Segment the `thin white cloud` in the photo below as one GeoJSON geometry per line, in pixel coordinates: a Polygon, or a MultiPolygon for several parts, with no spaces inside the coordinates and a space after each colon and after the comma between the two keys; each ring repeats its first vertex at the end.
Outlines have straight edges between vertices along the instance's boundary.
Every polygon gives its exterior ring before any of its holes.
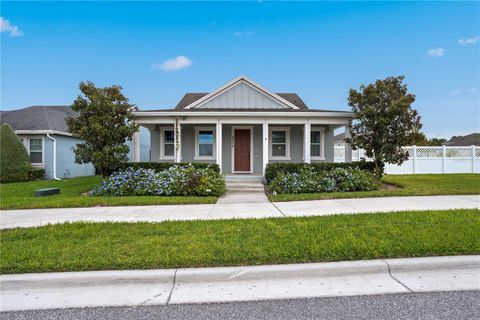
{"type": "Polygon", "coordinates": [[[472,88],[464,89],[457,89],[449,91],[448,94],[450,96],[454,96],[463,94],[474,93],[478,91],[478,87],[470,87],[472,88]]]}
{"type": "Polygon", "coordinates": [[[436,49],[432,49],[428,50],[428,54],[429,56],[434,58],[438,58],[443,56],[445,52],[445,49],[441,48],[434,48],[436,49]]]}
{"type": "Polygon", "coordinates": [[[192,65],[192,61],[188,57],[181,55],[174,58],[168,59],[163,63],[161,64],[155,64],[157,63],[152,64],[152,69],[155,70],[161,70],[165,72],[177,71],[183,69],[190,67],[192,65]]]}
{"type": "Polygon", "coordinates": [[[7,20],[2,17],[0,17],[0,32],[10,33],[9,34],[9,36],[13,37],[22,36],[23,34],[16,25],[12,25],[9,20],[7,20]]]}
{"type": "Polygon", "coordinates": [[[460,39],[459,38],[458,43],[463,46],[476,44],[480,40],[480,36],[474,36],[474,37],[464,39],[460,39]]]}
{"type": "Polygon", "coordinates": [[[233,35],[236,37],[245,36],[249,36],[254,34],[254,31],[249,31],[245,32],[235,32],[233,35]]]}

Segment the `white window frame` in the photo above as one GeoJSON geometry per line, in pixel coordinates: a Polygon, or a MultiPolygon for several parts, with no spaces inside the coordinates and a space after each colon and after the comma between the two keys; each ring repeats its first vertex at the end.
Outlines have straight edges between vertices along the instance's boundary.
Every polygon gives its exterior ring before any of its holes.
{"type": "Polygon", "coordinates": [[[269,160],[291,160],[290,151],[290,136],[291,127],[270,127],[269,125],[269,160]],[[272,132],[274,131],[285,131],[286,133],[286,143],[285,141],[286,147],[285,146],[286,151],[286,155],[284,156],[273,156],[272,153],[273,147],[272,132]]]}
{"type": "Polygon", "coordinates": [[[175,158],[175,143],[173,143],[174,145],[174,155],[170,156],[165,155],[165,131],[173,131],[174,133],[174,140],[175,138],[175,130],[173,126],[169,126],[171,127],[160,127],[160,155],[159,159],[162,160],[174,160],[175,158]]]}
{"type": "Polygon", "coordinates": [[[216,160],[216,127],[212,126],[214,127],[194,127],[195,133],[195,155],[194,160],[216,160]],[[213,136],[212,141],[212,156],[200,156],[199,153],[199,131],[212,131],[213,136]]]}
{"type": "Polygon", "coordinates": [[[319,132],[320,134],[320,156],[313,156],[311,152],[311,148],[312,142],[310,142],[310,148],[311,160],[325,160],[324,148],[325,142],[325,136],[324,131],[325,133],[325,128],[321,127],[312,127],[311,130],[311,132],[319,132]]]}
{"type": "Polygon", "coordinates": [[[42,151],[41,149],[42,155],[42,162],[40,163],[32,163],[31,161],[31,165],[35,167],[44,167],[45,165],[45,140],[43,136],[21,136],[23,137],[19,137],[19,138],[23,144],[29,156],[29,162],[30,160],[30,140],[33,139],[38,139],[42,140],[42,151]]]}

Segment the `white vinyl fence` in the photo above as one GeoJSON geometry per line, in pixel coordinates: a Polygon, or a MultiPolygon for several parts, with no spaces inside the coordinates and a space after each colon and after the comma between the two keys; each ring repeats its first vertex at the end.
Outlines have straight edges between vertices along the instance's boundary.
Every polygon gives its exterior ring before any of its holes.
{"type": "MultiPolygon", "coordinates": [[[[431,147],[410,146],[405,148],[410,155],[409,159],[399,166],[388,164],[384,167],[387,174],[416,174],[439,173],[480,173],[480,147],[471,146],[467,147],[445,147],[447,146],[431,147]]],[[[335,146],[334,151],[335,162],[345,162],[345,146],[335,146]]],[[[352,161],[358,161],[365,157],[364,150],[352,150],[352,161]]]]}

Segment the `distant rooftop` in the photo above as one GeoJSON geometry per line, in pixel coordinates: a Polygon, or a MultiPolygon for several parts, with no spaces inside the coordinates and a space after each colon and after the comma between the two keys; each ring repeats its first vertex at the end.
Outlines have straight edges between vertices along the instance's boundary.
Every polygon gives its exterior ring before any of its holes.
{"type": "Polygon", "coordinates": [[[72,110],[70,106],[34,106],[21,109],[8,111],[0,111],[0,120],[1,124],[7,123],[15,130],[48,130],[64,132],[68,132],[68,128],[65,119],[68,117],[76,117],[77,113],[72,110]]]}

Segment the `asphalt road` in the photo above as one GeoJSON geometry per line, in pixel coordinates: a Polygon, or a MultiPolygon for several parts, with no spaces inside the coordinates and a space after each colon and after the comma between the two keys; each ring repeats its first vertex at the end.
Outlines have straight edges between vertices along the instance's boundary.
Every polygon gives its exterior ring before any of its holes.
{"type": "Polygon", "coordinates": [[[74,309],[1,313],[0,319],[4,320],[11,319],[36,319],[43,320],[60,319],[64,320],[77,319],[134,319],[138,320],[163,319],[207,319],[212,320],[219,319],[287,319],[291,320],[300,319],[392,319],[430,319],[434,320],[445,319],[451,320],[460,319],[480,319],[480,292],[445,292],[437,293],[396,294],[390,295],[307,299],[213,304],[183,305],[101,308],[74,309]]]}

